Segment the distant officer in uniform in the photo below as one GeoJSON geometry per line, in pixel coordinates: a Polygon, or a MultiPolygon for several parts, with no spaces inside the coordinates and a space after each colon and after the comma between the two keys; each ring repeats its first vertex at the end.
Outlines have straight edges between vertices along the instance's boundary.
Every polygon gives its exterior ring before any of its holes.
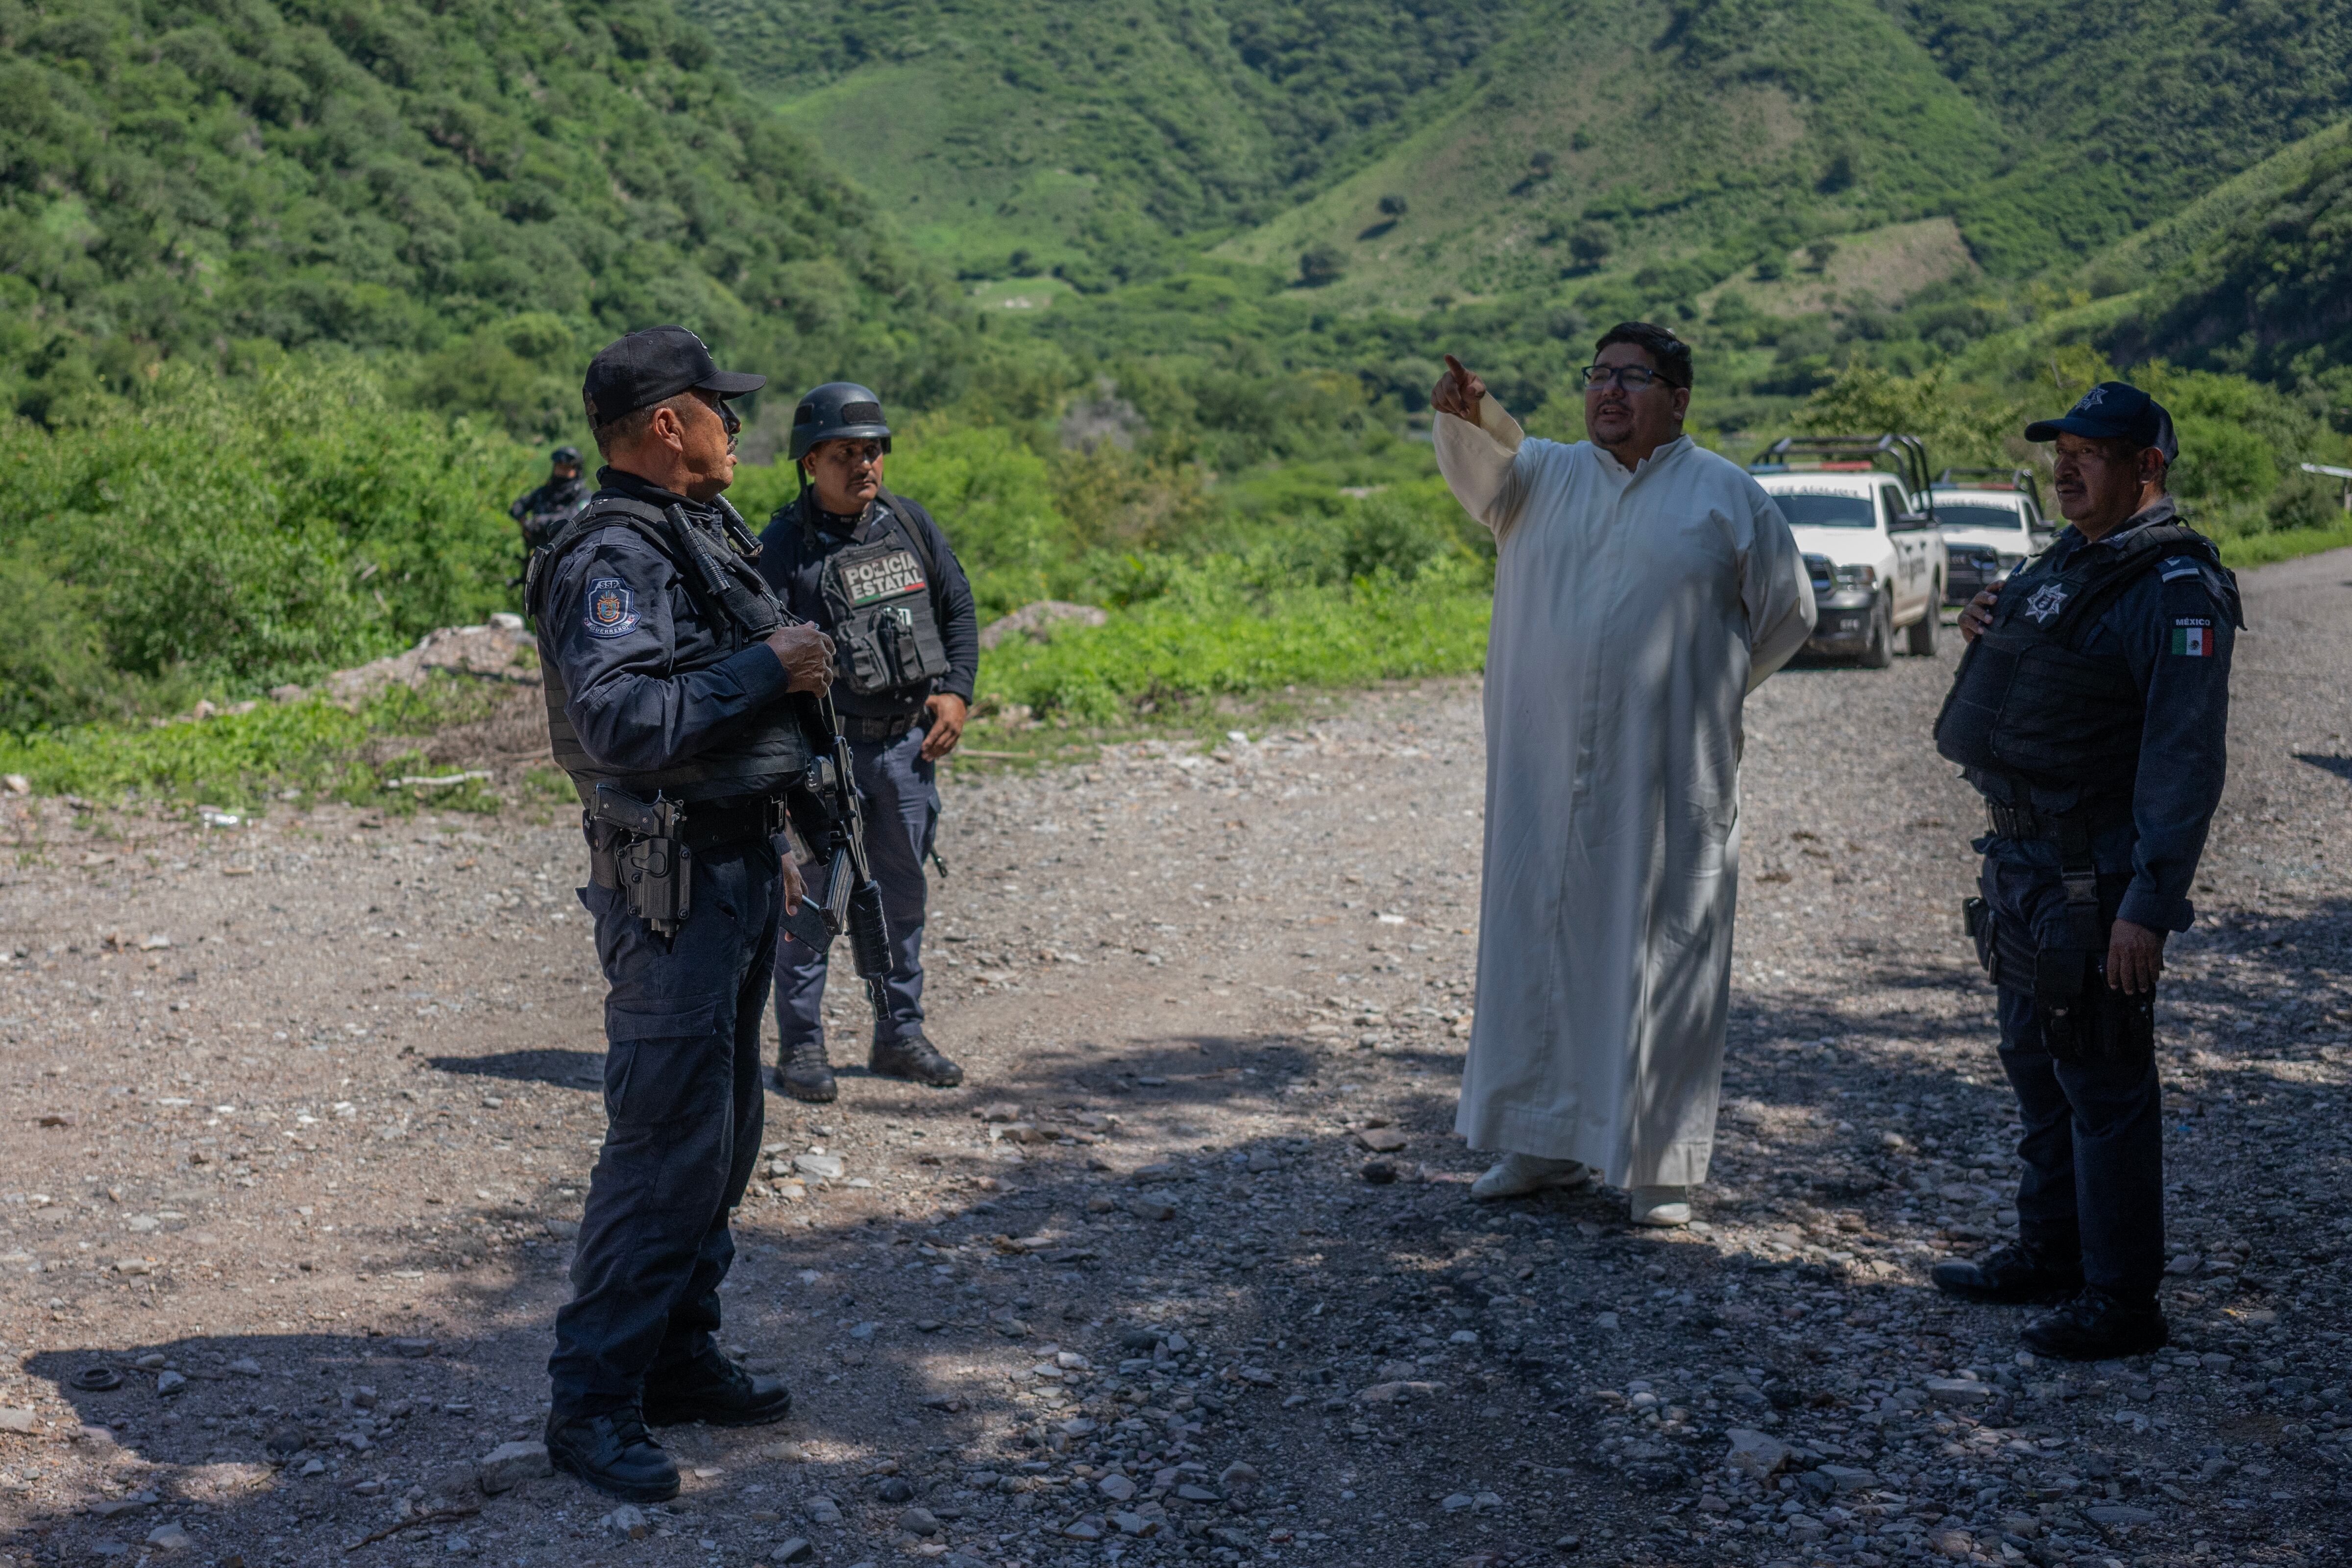
{"type": "Polygon", "coordinates": [[[577,448],[567,445],[557,447],[551,455],[551,475],[546,482],[520,497],[510,505],[509,514],[519,524],[527,553],[543,547],[586,506],[590,495],[582,476],[582,456],[577,448]]]}
{"type": "Polygon", "coordinates": [[[681,327],[656,327],[619,339],[591,363],[583,396],[604,466],[588,507],[537,555],[527,600],[541,629],[552,749],[586,804],[592,884],[582,889],[607,982],[606,1137],[591,1181],[572,1270],[573,1298],[558,1312],[546,1440],[554,1464],[621,1498],[656,1501],[678,1491],[677,1468],[646,1431],[647,1424],[759,1425],[782,1418],[792,1399],[779,1381],[747,1375],[716,1348],[720,1285],[734,1255],[729,1222],[757,1162],[762,1120],[759,1029],[780,925],[802,890],[774,847],[780,797],[805,776],[813,751],[792,693],[823,693],[831,682],[831,646],[816,628],[785,616],[746,558],[757,546],[720,494],[733,478],[736,418],[726,400],[761,387],[762,376],[719,372],[701,340],[681,327]]]}
{"type": "Polygon", "coordinates": [[[2241,614],[2237,585],[2210,541],[2179,522],[2164,484],[2178,447],[2168,414],[2138,388],[2113,381],[2095,387],[2063,417],[2029,426],[2027,439],[2054,442],[2054,491],[2070,525],[2039,559],[1967,606],[1959,628],[1969,647],[1937,725],[1937,747],[1987,798],[1980,900],[1970,901],[1969,923],[1997,985],[2001,1060],[2022,1110],[2018,1242],[1934,1270],[1938,1288],[1968,1300],[2058,1304],[2021,1332],[2030,1350],[2057,1358],[2100,1359],[2155,1351],[2168,1336],[2156,1297],[2165,1259],[2159,1082],[2154,1057],[2154,1000],[2166,936],[2192,923],[2189,892],[2224,782],[2229,666],[2241,614]]]}
{"type": "MultiPolygon", "coordinates": [[[[961,1084],[963,1072],[923,1035],[921,947],[927,896],[923,861],[931,855],[940,806],[934,764],[960,741],[978,670],[978,620],[971,587],[944,534],[923,508],[882,488],[890,432],[877,394],[855,384],[833,383],[812,389],[796,405],[789,450],[803,475],[800,496],[776,512],[761,536],[760,568],[791,612],[816,623],[833,637],[835,651],[835,698],[853,754],[856,787],[866,798],[866,852],[883,896],[892,949],[888,1015],[875,1018],[869,1063],[875,1073],[943,1088],[961,1084]]],[[[827,973],[825,955],[788,939],[776,958],[775,1003],[781,1037],[777,1086],[803,1101],[830,1102],[837,1091],[825,1052],[822,1010],[827,973]]],[[[810,897],[823,900],[824,873],[821,867],[810,873],[810,897]]]]}

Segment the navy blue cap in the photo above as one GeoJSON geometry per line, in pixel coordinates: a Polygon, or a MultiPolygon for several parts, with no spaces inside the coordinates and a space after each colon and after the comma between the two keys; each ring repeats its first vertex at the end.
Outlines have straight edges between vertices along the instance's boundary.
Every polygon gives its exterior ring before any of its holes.
{"type": "Polygon", "coordinates": [[[2095,384],[2063,417],[2030,424],[2023,433],[2027,441],[2051,442],[2063,432],[2096,439],[2126,440],[2140,447],[2161,450],[2168,464],[2178,458],[2178,442],[2169,413],[2145,392],[2127,384],[2111,381],[2095,384]]]}
{"type": "Polygon", "coordinates": [[[610,344],[591,362],[583,384],[583,401],[589,424],[595,427],[690,389],[708,390],[726,398],[758,391],[766,382],[762,375],[719,371],[706,344],[683,326],[665,325],[635,331],[610,344]]]}

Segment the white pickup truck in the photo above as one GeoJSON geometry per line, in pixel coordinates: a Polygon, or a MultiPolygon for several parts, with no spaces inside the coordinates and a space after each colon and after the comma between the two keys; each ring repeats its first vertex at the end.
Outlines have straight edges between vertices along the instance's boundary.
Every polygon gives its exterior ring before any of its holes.
{"type": "Polygon", "coordinates": [[[1923,657],[1935,653],[1949,566],[1926,479],[1925,449],[1911,437],[1783,438],[1762,453],[1749,469],[1789,521],[1811,577],[1818,616],[1808,652],[1856,658],[1865,668],[1885,668],[1893,661],[1895,633],[1903,630],[1906,652],[1923,657]],[[1876,465],[1891,459],[1905,472],[1889,472],[1876,465]]]}
{"type": "Polygon", "coordinates": [[[1935,512],[1947,544],[1949,570],[1946,584],[1947,604],[1965,605],[1981,590],[1994,586],[2049,545],[2057,531],[2042,515],[2036,476],[2030,468],[1947,468],[1940,472],[1930,488],[1935,512]]]}

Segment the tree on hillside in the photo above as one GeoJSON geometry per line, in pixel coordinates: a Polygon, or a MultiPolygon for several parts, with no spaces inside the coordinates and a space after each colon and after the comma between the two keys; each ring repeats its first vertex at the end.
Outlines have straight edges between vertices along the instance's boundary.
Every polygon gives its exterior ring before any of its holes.
{"type": "Polygon", "coordinates": [[[1336,281],[1343,276],[1347,259],[1345,254],[1335,246],[1327,243],[1313,247],[1301,254],[1298,264],[1301,282],[1309,287],[1322,287],[1336,281]]]}

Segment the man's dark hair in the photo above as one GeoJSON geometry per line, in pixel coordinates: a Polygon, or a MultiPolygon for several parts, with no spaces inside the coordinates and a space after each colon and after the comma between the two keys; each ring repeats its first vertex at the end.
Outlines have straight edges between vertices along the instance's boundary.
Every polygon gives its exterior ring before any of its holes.
{"type": "Polygon", "coordinates": [[[1651,356],[1656,373],[1670,384],[1687,389],[1694,384],[1692,349],[1668,328],[1646,322],[1622,322],[1611,329],[1595,342],[1595,355],[1611,345],[1623,343],[1640,347],[1651,356]]]}

